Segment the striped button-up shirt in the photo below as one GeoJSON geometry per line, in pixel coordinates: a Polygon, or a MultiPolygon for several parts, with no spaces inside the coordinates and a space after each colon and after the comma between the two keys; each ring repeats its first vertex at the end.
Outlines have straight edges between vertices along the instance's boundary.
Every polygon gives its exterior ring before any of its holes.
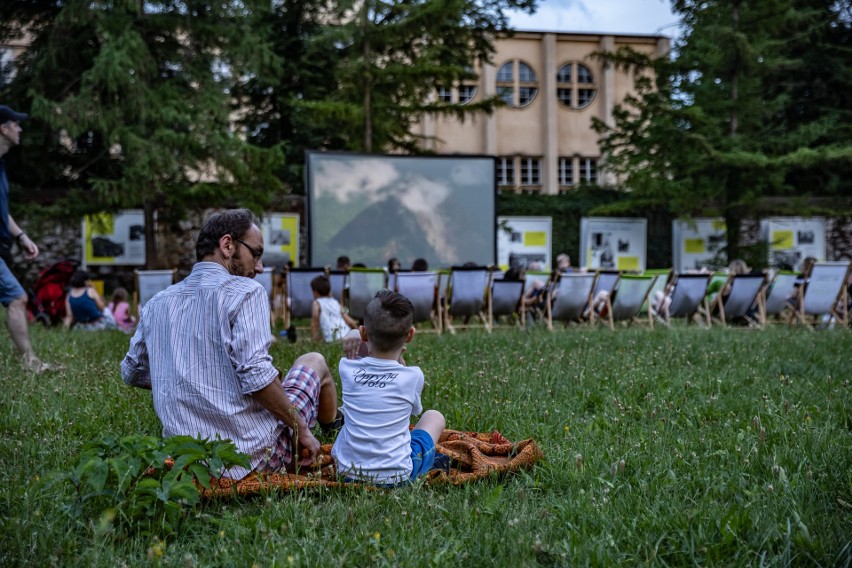
{"type": "MultiPolygon", "coordinates": [[[[250,395],[269,385],[278,374],[267,351],[271,342],[269,304],[263,286],[253,279],[230,275],[221,264],[199,261],[185,280],[159,293],[145,304],[128,352],[121,365],[122,378],[128,385],[152,388],[154,409],[163,426],[163,436],[184,435],[233,440],[240,451],[252,456],[252,467],[256,467],[274,445],[283,425],[250,395]]],[[[229,477],[241,478],[249,472],[243,468],[235,467],[224,474],[229,477]]]]}

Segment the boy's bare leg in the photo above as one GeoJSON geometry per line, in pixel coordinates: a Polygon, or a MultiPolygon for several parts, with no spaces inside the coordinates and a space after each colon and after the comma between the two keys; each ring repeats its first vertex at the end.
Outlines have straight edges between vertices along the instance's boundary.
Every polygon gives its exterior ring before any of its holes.
{"type": "Polygon", "coordinates": [[[445,428],[445,419],[441,413],[435,410],[426,410],[414,428],[423,430],[429,433],[432,439],[434,444],[437,444],[441,435],[445,428]]]}
{"type": "Polygon", "coordinates": [[[320,424],[327,424],[333,421],[337,414],[337,392],[335,384],[329,368],[322,354],[315,352],[310,352],[301,356],[295,361],[294,365],[303,365],[311,368],[316,372],[320,379],[320,390],[317,413],[317,419],[320,424]]]}

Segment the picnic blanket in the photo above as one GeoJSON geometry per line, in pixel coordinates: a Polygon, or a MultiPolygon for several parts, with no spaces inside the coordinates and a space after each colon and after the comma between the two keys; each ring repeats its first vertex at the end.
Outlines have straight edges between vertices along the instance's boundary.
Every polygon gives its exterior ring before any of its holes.
{"type": "MultiPolygon", "coordinates": [[[[485,433],[445,430],[437,445],[437,451],[450,457],[451,463],[449,472],[434,470],[428,473],[426,482],[430,484],[447,484],[458,485],[495,474],[502,474],[530,468],[543,457],[543,452],[532,438],[517,442],[512,442],[496,431],[485,433]]],[[[331,454],[331,444],[322,445],[319,460],[315,466],[301,469],[299,474],[264,474],[252,473],[240,480],[222,479],[213,479],[209,489],[199,488],[205,498],[254,495],[276,490],[288,491],[313,487],[364,487],[370,489],[378,489],[370,484],[341,483],[338,479],[335,464],[331,454]]]]}

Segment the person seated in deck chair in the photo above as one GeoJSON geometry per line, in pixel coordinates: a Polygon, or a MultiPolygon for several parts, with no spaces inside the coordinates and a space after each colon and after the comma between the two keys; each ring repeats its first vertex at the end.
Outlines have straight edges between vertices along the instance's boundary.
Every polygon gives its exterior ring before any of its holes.
{"type": "Polygon", "coordinates": [[[314,341],[333,342],[341,339],[352,329],[357,328],[357,322],[344,311],[340,304],[331,294],[331,283],[326,275],[318,275],[310,283],[314,298],[312,305],[311,336],[314,341]]]}
{"type": "Polygon", "coordinates": [[[431,470],[436,457],[436,445],[445,426],[444,416],[436,410],[423,411],[420,397],[424,384],[424,376],[420,367],[406,366],[403,357],[406,343],[411,342],[415,334],[413,323],[414,307],[404,295],[388,290],[380,290],[367,305],[364,324],[356,332],[361,341],[367,345],[368,355],[362,358],[351,358],[357,345],[353,343],[339,366],[346,420],[331,450],[339,473],[345,481],[370,483],[382,486],[395,486],[407,484],[431,470]],[[423,413],[413,430],[409,429],[411,416],[423,413]]]}

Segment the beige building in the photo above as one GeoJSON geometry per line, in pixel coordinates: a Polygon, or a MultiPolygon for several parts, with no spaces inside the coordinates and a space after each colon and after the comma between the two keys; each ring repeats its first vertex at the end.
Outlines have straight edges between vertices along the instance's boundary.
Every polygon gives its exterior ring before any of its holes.
{"type": "Polygon", "coordinates": [[[493,63],[480,70],[479,79],[441,90],[436,95],[445,102],[464,103],[499,94],[507,104],[489,116],[483,113],[462,122],[453,117],[428,117],[420,124],[420,134],[435,138],[426,142],[426,148],[441,154],[483,154],[497,156],[497,181],[499,189],[551,194],[567,191],[583,183],[610,184],[616,181],[602,171],[598,135],[590,128],[593,116],[611,124],[613,107],[633,90],[633,77],[626,72],[607,67],[591,55],[598,51],[614,51],[625,46],[651,56],[662,56],[669,51],[669,38],[656,35],[619,35],[576,33],[516,32],[513,36],[497,40],[493,63]]]}

